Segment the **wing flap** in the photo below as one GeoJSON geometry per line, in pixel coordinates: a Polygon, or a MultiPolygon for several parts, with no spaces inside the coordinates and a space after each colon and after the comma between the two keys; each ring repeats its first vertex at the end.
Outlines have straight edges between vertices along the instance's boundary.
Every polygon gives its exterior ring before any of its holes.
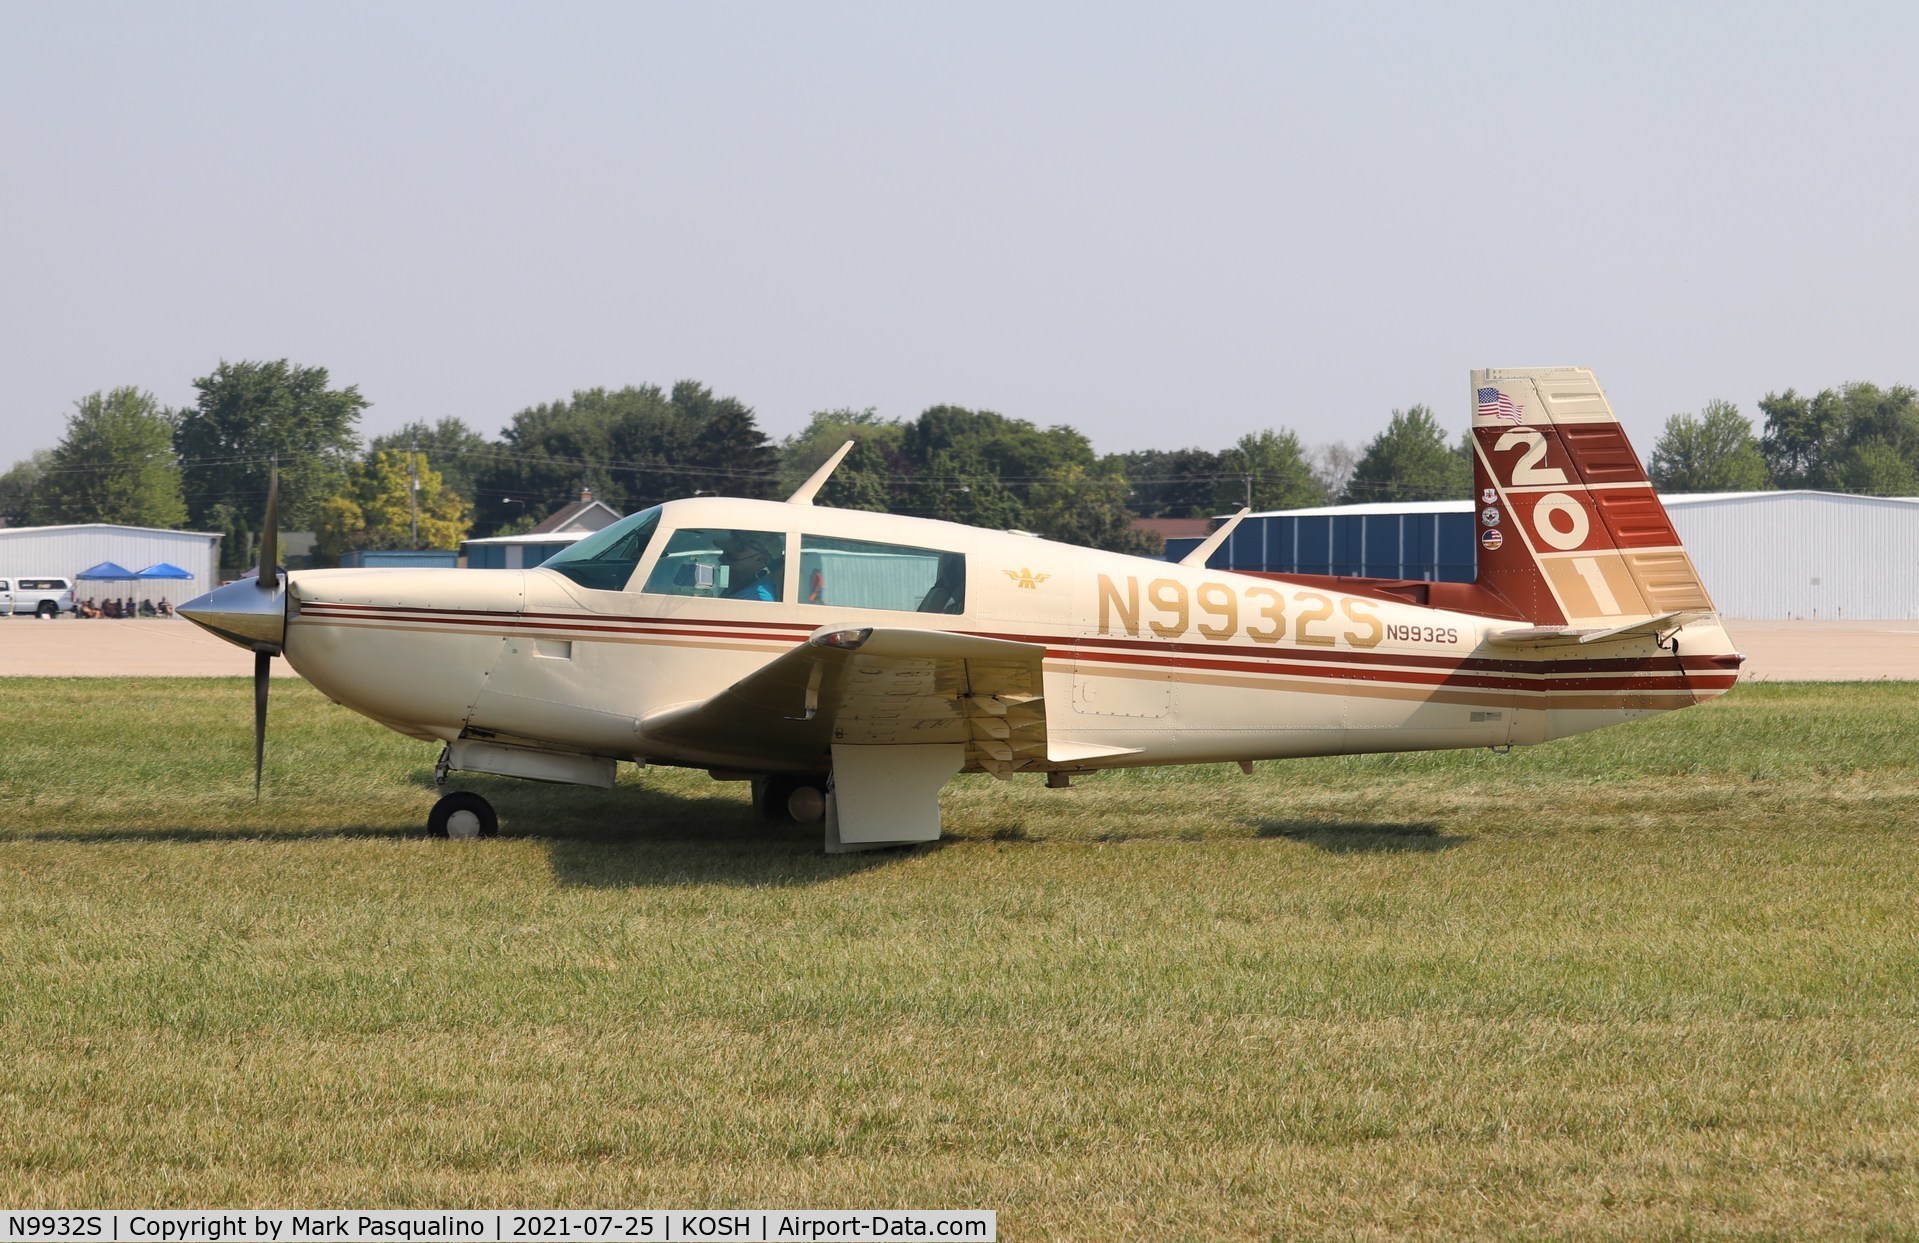
{"type": "Polygon", "coordinates": [[[691,762],[764,765],[771,771],[824,771],[834,745],[863,745],[959,743],[967,747],[967,767],[1003,775],[1047,760],[1042,645],[930,630],[828,627],[816,631],[804,642],[709,699],[656,712],[639,723],[649,750],[663,749],[691,762]]]}

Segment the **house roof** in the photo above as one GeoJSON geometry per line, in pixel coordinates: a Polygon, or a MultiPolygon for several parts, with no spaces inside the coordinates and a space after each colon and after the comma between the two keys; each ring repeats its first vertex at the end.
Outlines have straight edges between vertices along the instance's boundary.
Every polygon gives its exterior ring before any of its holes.
{"type": "Polygon", "coordinates": [[[1133,519],[1132,525],[1135,530],[1169,539],[1180,538],[1203,537],[1211,532],[1215,520],[1203,518],[1143,517],[1133,519]]]}
{"type": "Polygon", "coordinates": [[[530,545],[551,546],[576,542],[592,532],[588,531],[572,531],[541,534],[532,532],[510,535],[467,539],[462,541],[462,546],[477,545],[530,545]]]}
{"type": "Polygon", "coordinates": [[[533,528],[531,534],[550,534],[572,532],[588,533],[602,529],[619,520],[623,516],[604,503],[593,499],[590,489],[583,489],[580,499],[551,514],[533,528]]]}

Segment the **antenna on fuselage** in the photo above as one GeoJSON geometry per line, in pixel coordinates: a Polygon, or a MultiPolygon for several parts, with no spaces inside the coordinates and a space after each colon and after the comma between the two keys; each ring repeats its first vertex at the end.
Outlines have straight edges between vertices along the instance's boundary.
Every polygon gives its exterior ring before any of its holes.
{"type": "Polygon", "coordinates": [[[1230,535],[1237,526],[1250,512],[1250,508],[1244,507],[1230,517],[1201,543],[1180,559],[1179,564],[1189,566],[1198,566],[1203,567],[1210,556],[1230,535]]]}
{"type": "Polygon", "coordinates": [[[848,440],[788,498],[788,503],[811,506],[815,495],[855,444],[855,440],[848,440]]]}

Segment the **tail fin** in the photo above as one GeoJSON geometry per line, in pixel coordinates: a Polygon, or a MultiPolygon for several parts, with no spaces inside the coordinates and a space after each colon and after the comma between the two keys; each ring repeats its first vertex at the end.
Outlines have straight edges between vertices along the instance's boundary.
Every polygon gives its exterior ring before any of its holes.
{"type": "Polygon", "coordinates": [[[1709,597],[1593,373],[1580,368],[1474,370],[1472,436],[1479,538],[1478,585],[1502,597],[1536,625],[1615,628],[1670,614],[1713,612],[1709,597]]]}

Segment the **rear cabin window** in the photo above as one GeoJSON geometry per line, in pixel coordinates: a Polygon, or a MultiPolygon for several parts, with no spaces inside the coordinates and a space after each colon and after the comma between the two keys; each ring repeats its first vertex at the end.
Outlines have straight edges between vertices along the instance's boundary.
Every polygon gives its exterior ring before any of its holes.
{"type": "Polygon", "coordinates": [[[553,569],[585,587],[601,590],[618,591],[626,588],[657,527],[661,513],[657,506],[628,517],[582,539],[543,562],[543,567],[553,569]]]}
{"type": "Polygon", "coordinates": [[[673,532],[642,590],[653,594],[772,601],[782,600],[786,561],[786,535],[782,532],[739,529],[687,528],[673,532]]]}
{"type": "Polygon", "coordinates": [[[802,535],[799,597],[805,604],[955,614],[963,612],[965,591],[965,555],[918,547],[808,535],[802,535]]]}

